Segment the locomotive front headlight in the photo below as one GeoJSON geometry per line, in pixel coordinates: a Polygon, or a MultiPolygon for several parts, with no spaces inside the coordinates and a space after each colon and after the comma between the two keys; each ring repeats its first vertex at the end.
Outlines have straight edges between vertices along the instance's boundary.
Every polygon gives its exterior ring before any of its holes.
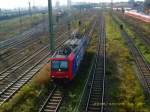
{"type": "Polygon", "coordinates": [[[61,69],[57,70],[60,72],[61,72],[61,69]]]}

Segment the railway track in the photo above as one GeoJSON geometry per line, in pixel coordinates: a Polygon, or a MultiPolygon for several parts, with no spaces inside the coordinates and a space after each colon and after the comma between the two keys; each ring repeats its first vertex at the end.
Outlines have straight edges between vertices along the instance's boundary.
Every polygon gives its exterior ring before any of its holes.
{"type": "MultiPolygon", "coordinates": [[[[29,43],[31,44],[33,40],[37,40],[39,39],[35,36],[37,36],[45,32],[48,32],[48,27],[45,28],[45,26],[48,24],[46,23],[41,23],[37,25],[29,30],[24,32],[20,35],[18,35],[13,38],[0,42],[0,55],[2,55],[6,53],[8,53],[6,52],[13,48],[23,48],[26,44],[26,43],[28,44],[29,43]]],[[[66,23],[67,20],[68,22],[69,18],[70,18],[69,16],[68,19],[63,20],[65,21],[61,21],[61,24],[66,23]]],[[[57,25],[54,25],[54,29],[56,29],[57,25]]],[[[64,28],[61,29],[64,30],[64,28]]]]}
{"type": "MultiPolygon", "coordinates": [[[[19,45],[23,45],[27,40],[28,43],[29,39],[32,40],[31,37],[32,35],[36,35],[34,34],[38,32],[44,32],[41,30],[46,30],[48,33],[48,23],[42,22],[44,23],[41,23],[37,25],[29,30],[25,31],[20,35],[18,35],[10,39],[4,40],[6,41],[1,41],[0,44],[0,55],[1,55],[9,49],[11,49],[11,48],[19,46],[20,47],[19,45]]],[[[75,13],[68,15],[67,19],[65,18],[64,18],[59,22],[59,26],[61,24],[67,24],[68,22],[68,21],[72,20],[72,15],[75,13]]],[[[54,30],[56,26],[57,25],[54,25],[54,30]]],[[[61,29],[64,30],[64,28],[61,29]]]]}
{"type": "MultiPolygon", "coordinates": [[[[0,89],[2,89],[4,85],[6,86],[13,81],[17,79],[16,78],[20,76],[20,74],[24,73],[28,68],[32,67],[32,65],[42,58],[43,56],[44,58],[44,55],[48,53],[49,46],[47,45],[41,49],[31,56],[20,61],[22,62],[18,63],[14,66],[10,67],[3,71],[0,75],[1,86],[0,89]]],[[[67,34],[68,33],[65,33],[61,36],[59,36],[61,37],[57,39],[57,43],[59,43],[63,37],[63,36],[67,34]]]]}
{"type": "MultiPolygon", "coordinates": [[[[16,80],[15,79],[18,75],[19,73],[19,75],[35,63],[45,55],[49,50],[48,51],[49,47],[47,44],[46,46],[45,46],[41,49],[40,49],[31,56],[26,58],[26,57],[19,61],[19,63],[17,63],[6,69],[2,72],[0,74],[0,79],[1,83],[5,81],[6,80],[7,80],[6,78],[11,75],[13,77],[11,78],[9,77],[12,81],[12,79],[16,80]]],[[[61,40],[64,34],[65,35],[68,33],[64,33],[61,37],[60,35],[60,39],[59,37],[56,41],[59,41],[57,42],[58,44],[61,40]]]]}
{"type": "Polygon", "coordinates": [[[101,19],[100,24],[100,36],[98,41],[97,50],[96,58],[95,63],[93,75],[92,77],[90,89],[87,102],[85,110],[87,112],[98,112],[103,111],[104,96],[105,80],[105,40],[104,33],[105,35],[104,26],[104,19],[103,17],[99,18],[101,19]]]}
{"type": "MultiPolygon", "coordinates": [[[[42,106],[40,107],[39,112],[57,112],[59,108],[60,107],[65,93],[61,90],[59,90],[59,89],[56,85],[52,91],[51,91],[49,95],[46,99],[42,106]]],[[[92,36],[94,30],[96,25],[96,22],[94,22],[91,26],[93,27],[91,29],[87,29],[86,33],[85,31],[85,36],[89,37],[92,36]]]]}
{"type": "MultiPolygon", "coordinates": [[[[33,41],[37,42],[35,44],[33,43],[34,44],[28,43],[30,44],[26,47],[22,49],[18,50],[18,52],[13,55],[6,56],[3,60],[2,58],[1,64],[2,63],[1,67],[2,66],[0,69],[1,71],[0,75],[4,73],[9,69],[13,67],[14,67],[21,62],[22,62],[27,59],[35,53],[41,49],[48,44],[44,44],[46,45],[40,43],[40,40],[35,40],[30,42],[35,42],[33,41]],[[33,52],[28,54],[26,53],[25,53],[28,48],[32,48],[31,47],[35,49],[30,50],[30,52],[33,52]],[[34,45],[38,45],[35,47],[34,46],[34,45]]],[[[58,38],[60,34],[61,35],[62,32],[57,32],[57,33],[58,38]]],[[[64,27],[63,25],[60,29],[59,27],[59,31],[62,27],[64,27]]]]}
{"type": "MultiPolygon", "coordinates": [[[[144,89],[147,95],[150,96],[150,67],[148,63],[145,59],[142,54],[138,48],[134,43],[132,39],[125,30],[121,30],[122,36],[124,39],[126,43],[126,44],[128,47],[130,51],[130,52],[134,59],[140,74],[139,76],[138,74],[138,77],[140,81],[141,82],[144,89]]],[[[116,20],[115,21],[118,23],[116,20]]]]}
{"type": "MultiPolygon", "coordinates": [[[[32,29],[28,31],[24,32],[20,35],[19,34],[16,40],[16,38],[12,38],[12,41],[7,43],[7,41],[5,42],[1,42],[2,47],[3,46],[7,46],[5,47],[7,48],[3,47],[0,49],[0,55],[2,56],[7,53],[8,55],[7,51],[11,52],[9,51],[12,50],[10,51],[15,50],[16,50],[15,52],[19,50],[21,49],[19,48],[23,48],[27,46],[32,44],[34,41],[38,41],[40,38],[39,39],[40,35],[43,35],[46,31],[48,34],[48,28],[46,28],[44,32],[42,29],[42,26],[44,25],[40,24],[37,28],[35,26],[34,30],[32,29]]],[[[57,25],[56,27],[56,24],[54,28],[57,29],[57,27],[60,27],[57,25]]],[[[61,28],[63,27],[59,28],[60,29],[64,29],[66,28],[61,28]]],[[[64,26],[66,25],[61,25],[64,26]]]]}
{"type": "MultiPolygon", "coordinates": [[[[11,83],[0,92],[0,105],[1,105],[15,94],[23,85],[30,81],[30,80],[43,66],[48,62],[47,59],[49,57],[50,53],[47,53],[43,54],[41,58],[39,58],[37,62],[31,67],[21,74],[19,74],[19,77],[15,77],[18,79],[14,80],[10,79],[11,83]]],[[[61,39],[58,43],[60,44],[57,46],[57,48],[61,46],[67,39],[64,39],[63,43],[61,39]]],[[[48,47],[47,45],[45,48],[44,51],[46,48],[47,47],[48,49],[48,47]]]]}
{"type": "Polygon", "coordinates": [[[11,39],[4,41],[3,40],[0,44],[0,51],[4,51],[5,50],[10,49],[17,46],[23,44],[21,43],[25,43],[25,42],[30,40],[34,38],[31,38],[33,34],[34,36],[35,34],[35,33],[39,32],[37,33],[42,32],[41,28],[43,25],[43,23],[40,24],[33,28],[29,30],[24,32],[20,35],[18,35],[15,37],[11,39]]]}
{"type": "Polygon", "coordinates": [[[100,22],[99,27],[100,35],[98,39],[97,48],[96,56],[95,56],[91,70],[89,76],[85,85],[84,92],[82,95],[81,99],[77,112],[79,111],[86,112],[103,112],[104,103],[104,99],[105,81],[105,49],[105,32],[104,17],[101,15],[99,19],[100,22]]]}
{"type": "MultiPolygon", "coordinates": [[[[7,71],[9,72],[4,75],[6,76],[1,76],[1,87],[4,83],[3,84],[4,79],[7,79],[8,82],[9,81],[10,81],[9,85],[5,86],[5,88],[1,91],[0,92],[0,105],[1,105],[6,101],[10,99],[15,93],[19,91],[21,87],[25,85],[26,83],[30,81],[33,76],[43,67],[43,64],[44,66],[46,62],[47,64],[47,59],[50,54],[48,53],[40,53],[42,52],[43,52],[47,51],[45,49],[49,47],[47,45],[44,49],[43,47],[43,51],[42,49],[41,52],[40,51],[36,54],[40,54],[38,53],[43,54],[40,56],[42,57],[37,59],[39,60],[35,62],[37,63],[32,64],[32,67],[29,68],[25,71],[24,72],[22,70],[24,70],[20,68],[20,66],[24,67],[23,65],[29,61],[25,61],[25,63],[22,63],[22,65],[16,66],[10,69],[10,71],[7,71]],[[14,80],[10,78],[9,80],[6,78],[8,78],[8,77],[12,72],[15,75],[14,71],[15,72],[19,75],[19,77],[17,76],[12,76],[16,79],[14,80]],[[18,69],[18,70],[23,72],[23,73],[20,73],[22,74],[16,72],[16,69],[18,69]],[[42,55],[44,54],[45,54],[46,55],[42,55]]],[[[58,46],[60,46],[67,40],[62,41],[64,42],[59,43],[60,45],[58,46]]],[[[59,40],[61,41],[64,39],[59,40]]],[[[31,61],[30,65],[32,63],[31,61]]],[[[34,58],[36,59],[35,56],[34,58]]]]}
{"type": "Polygon", "coordinates": [[[31,41],[33,42],[31,45],[31,43],[22,49],[14,50],[14,52],[16,51],[16,53],[12,53],[8,54],[10,55],[7,54],[7,56],[3,55],[2,57],[1,55],[0,66],[0,74],[5,71],[9,68],[12,68],[10,67],[17,65],[15,64],[19,63],[25,59],[29,57],[35,53],[43,47],[45,46],[44,43],[40,43],[40,41],[36,40],[31,41]]]}
{"type": "Polygon", "coordinates": [[[136,36],[146,45],[149,50],[150,50],[150,37],[148,32],[141,28],[140,27],[140,26],[135,23],[134,24],[135,20],[134,22],[127,19],[127,17],[125,18],[121,16],[123,15],[119,14],[118,17],[122,19],[120,20],[126,21],[124,22],[128,24],[127,25],[131,26],[131,30],[134,31],[136,36]]]}
{"type": "Polygon", "coordinates": [[[39,112],[57,112],[61,104],[63,97],[63,92],[61,90],[60,91],[56,85],[53,90],[52,90],[50,94],[44,103],[39,110],[39,112]]]}

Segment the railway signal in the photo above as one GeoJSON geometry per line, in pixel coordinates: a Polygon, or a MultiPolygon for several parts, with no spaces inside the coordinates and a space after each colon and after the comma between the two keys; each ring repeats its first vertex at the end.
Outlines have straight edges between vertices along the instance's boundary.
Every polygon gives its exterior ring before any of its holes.
{"type": "Polygon", "coordinates": [[[81,23],[80,19],[78,23],[79,27],[80,27],[82,23],[81,23]]]}
{"type": "Polygon", "coordinates": [[[71,27],[71,25],[69,21],[68,23],[68,31],[70,31],[71,27]]]}

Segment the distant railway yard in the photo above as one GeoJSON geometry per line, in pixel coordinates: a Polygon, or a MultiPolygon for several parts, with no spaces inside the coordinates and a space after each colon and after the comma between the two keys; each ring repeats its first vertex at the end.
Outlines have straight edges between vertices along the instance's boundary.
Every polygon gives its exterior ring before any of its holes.
{"type": "Polygon", "coordinates": [[[50,35],[49,22],[47,13],[37,13],[32,15],[32,18],[26,14],[20,18],[16,17],[6,20],[1,20],[0,23],[0,112],[150,112],[150,24],[139,19],[127,15],[120,11],[115,10],[115,11],[95,8],[88,10],[73,10],[62,15],[59,19],[56,16],[53,26],[54,31],[53,38],[54,49],[51,52],[50,35]]]}

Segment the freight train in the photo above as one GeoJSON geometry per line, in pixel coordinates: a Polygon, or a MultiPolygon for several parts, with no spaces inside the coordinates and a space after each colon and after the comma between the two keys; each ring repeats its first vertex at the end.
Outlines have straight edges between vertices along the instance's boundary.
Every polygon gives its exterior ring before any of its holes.
{"type": "Polygon", "coordinates": [[[76,32],[74,32],[69,40],[68,40],[64,43],[63,47],[62,47],[56,51],[50,59],[51,64],[51,68],[50,77],[54,80],[65,80],[69,81],[73,80],[76,75],[82,60],[85,53],[86,48],[89,41],[89,38],[81,35],[80,33],[76,32]]]}

